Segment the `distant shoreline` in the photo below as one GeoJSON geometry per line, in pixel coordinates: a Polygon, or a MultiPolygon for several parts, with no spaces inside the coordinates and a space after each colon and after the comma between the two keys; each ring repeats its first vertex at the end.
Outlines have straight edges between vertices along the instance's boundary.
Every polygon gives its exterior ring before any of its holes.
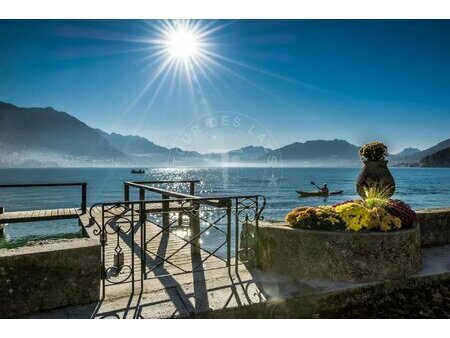
{"type": "MultiPolygon", "coordinates": [[[[271,168],[288,169],[286,168],[295,169],[361,169],[361,166],[301,166],[291,165],[269,166],[198,166],[150,166],[144,165],[128,166],[122,166],[118,165],[116,166],[61,166],[43,167],[24,167],[20,166],[14,167],[0,167],[0,170],[31,169],[105,169],[127,169],[131,170],[136,168],[143,169],[159,169],[163,168],[172,169],[212,169],[231,168],[254,169],[267,169],[271,168]]],[[[395,169],[450,169],[450,167],[436,167],[414,166],[408,166],[394,165],[388,167],[395,169]]]]}

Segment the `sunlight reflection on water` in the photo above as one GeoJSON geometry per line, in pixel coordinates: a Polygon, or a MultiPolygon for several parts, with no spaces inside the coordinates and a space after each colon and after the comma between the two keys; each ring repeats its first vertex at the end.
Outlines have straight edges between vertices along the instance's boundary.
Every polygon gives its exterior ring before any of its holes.
{"type": "MultiPolygon", "coordinates": [[[[213,195],[260,194],[267,197],[267,205],[264,215],[266,219],[282,219],[289,210],[299,205],[311,205],[332,204],[357,197],[354,184],[360,168],[284,168],[282,173],[264,168],[148,168],[145,175],[132,175],[129,168],[59,168],[55,169],[0,169],[0,183],[33,183],[83,181],[88,182],[88,205],[99,202],[118,201],[123,200],[123,182],[131,180],[175,180],[200,179],[201,183],[196,185],[196,195],[213,195]],[[344,190],[344,194],[322,198],[313,198],[299,199],[295,190],[315,190],[310,181],[320,184],[327,183],[331,190],[344,190]]],[[[403,199],[414,208],[421,208],[447,206],[449,202],[450,190],[450,169],[402,168],[391,169],[396,180],[397,188],[394,198],[403,199]]],[[[80,189],[63,188],[43,189],[35,188],[33,189],[1,189],[0,194],[0,206],[5,206],[6,211],[73,207],[80,204],[80,189]]],[[[45,227],[35,227],[31,224],[8,225],[8,234],[12,237],[20,237],[33,231],[46,233],[78,231],[76,222],[72,221],[49,222],[45,227]]],[[[185,183],[166,186],[185,193],[189,193],[189,187],[185,183]]],[[[204,234],[203,240],[206,244],[210,241],[214,241],[215,234],[211,230],[208,235],[204,234]]],[[[160,199],[159,195],[148,193],[147,199],[160,199]]],[[[137,198],[137,191],[133,191],[132,198],[137,198]]]]}

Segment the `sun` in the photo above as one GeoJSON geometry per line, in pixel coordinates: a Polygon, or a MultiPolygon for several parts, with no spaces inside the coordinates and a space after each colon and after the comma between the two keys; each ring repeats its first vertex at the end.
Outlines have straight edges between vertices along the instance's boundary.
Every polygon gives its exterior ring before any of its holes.
{"type": "Polygon", "coordinates": [[[205,81],[210,85],[214,85],[213,79],[217,70],[227,68],[220,63],[222,57],[217,54],[219,44],[216,40],[216,33],[229,23],[219,23],[213,20],[209,21],[193,20],[162,20],[155,22],[148,22],[148,31],[149,37],[141,41],[147,45],[145,49],[146,55],[143,59],[145,66],[151,69],[150,78],[131,105],[134,106],[148,91],[152,90],[152,96],[148,103],[149,108],[156,99],[165,85],[171,93],[177,83],[188,87],[181,87],[196,100],[198,99],[199,105],[206,108],[207,104],[202,85],[205,81]]]}
{"type": "Polygon", "coordinates": [[[186,61],[194,58],[199,55],[200,49],[200,37],[198,33],[193,29],[189,27],[177,27],[167,32],[165,44],[167,53],[171,58],[182,61],[186,61]]]}

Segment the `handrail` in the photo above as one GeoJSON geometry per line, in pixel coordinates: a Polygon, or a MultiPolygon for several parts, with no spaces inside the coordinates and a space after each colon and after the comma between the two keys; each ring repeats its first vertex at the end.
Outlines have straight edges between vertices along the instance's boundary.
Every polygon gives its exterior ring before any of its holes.
{"type": "Polygon", "coordinates": [[[173,191],[161,188],[155,187],[151,187],[146,185],[133,182],[127,182],[125,183],[132,187],[141,188],[150,191],[158,193],[169,196],[176,197],[184,198],[185,197],[192,197],[193,195],[173,191]]]}
{"type": "Polygon", "coordinates": [[[78,186],[87,185],[87,183],[83,182],[71,183],[73,182],[69,183],[41,183],[21,184],[0,184],[0,188],[13,188],[32,187],[48,187],[67,186],[78,186]]]}
{"type": "MultiPolygon", "coordinates": [[[[192,196],[185,198],[179,198],[171,199],[170,202],[177,202],[181,203],[186,202],[192,200],[205,203],[209,201],[220,200],[234,200],[239,199],[260,198],[263,200],[262,204],[260,208],[261,213],[265,209],[266,203],[266,198],[264,195],[257,194],[253,195],[229,195],[209,196],[211,197],[203,196],[192,196]]],[[[152,199],[150,200],[132,200],[134,201],[127,200],[119,201],[99,202],[92,205],[89,209],[95,209],[95,207],[106,206],[110,206],[126,204],[130,204],[137,205],[141,203],[150,204],[156,204],[166,202],[168,201],[164,199],[152,199]]]]}
{"type": "Polygon", "coordinates": [[[87,205],[87,183],[85,182],[71,182],[67,183],[41,183],[19,184],[0,184],[0,188],[23,188],[46,187],[58,187],[77,186],[81,186],[81,204],[80,208],[82,209],[82,213],[86,213],[87,205]]]}
{"type": "Polygon", "coordinates": [[[199,183],[202,181],[198,180],[161,180],[159,181],[132,181],[134,182],[129,181],[130,183],[143,184],[166,184],[185,183],[199,183]]]}
{"type": "MultiPolygon", "coordinates": [[[[194,182],[201,182],[196,180],[195,180],[185,182],[190,184],[190,194],[187,194],[156,187],[152,187],[147,185],[136,182],[124,182],[124,198],[126,201],[129,200],[129,186],[139,188],[140,192],[139,200],[145,200],[145,191],[149,191],[154,192],[160,194],[167,204],[167,200],[171,197],[181,199],[188,199],[192,200],[203,201],[204,204],[216,207],[220,207],[224,205],[220,200],[216,202],[211,198],[202,199],[201,197],[194,195],[195,189],[194,182]]],[[[160,183],[163,181],[158,181],[156,182],[160,183]]]]}
{"type": "Polygon", "coordinates": [[[162,197],[166,199],[170,197],[180,197],[182,198],[188,196],[195,196],[195,183],[199,183],[201,180],[161,180],[159,181],[142,181],[134,182],[128,181],[124,182],[124,199],[129,201],[129,190],[130,186],[135,187],[140,189],[140,195],[139,199],[144,201],[145,197],[145,192],[146,190],[161,194],[162,197]],[[147,186],[150,184],[175,184],[178,183],[189,183],[189,195],[184,194],[175,192],[160,188],[147,186]]]}

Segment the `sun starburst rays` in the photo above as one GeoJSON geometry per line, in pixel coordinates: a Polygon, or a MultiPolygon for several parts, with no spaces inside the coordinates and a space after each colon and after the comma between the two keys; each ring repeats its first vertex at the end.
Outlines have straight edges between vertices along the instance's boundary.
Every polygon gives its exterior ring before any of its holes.
{"type": "Polygon", "coordinates": [[[258,91],[270,96],[285,104],[283,99],[246,76],[239,69],[256,73],[299,86],[308,87],[312,90],[316,89],[311,86],[230,58],[217,51],[223,47],[218,41],[219,32],[234,21],[167,20],[147,22],[148,33],[150,37],[145,43],[149,47],[147,55],[142,60],[144,68],[151,72],[147,83],[128,109],[126,113],[130,112],[138,102],[145,99],[146,110],[144,115],[150,112],[153,104],[159,96],[163,93],[162,88],[166,86],[164,97],[173,97],[173,91],[184,90],[190,97],[195,107],[203,106],[204,111],[191,112],[203,114],[208,113],[209,105],[205,85],[214,90],[216,94],[220,96],[220,87],[224,85],[228,90],[235,91],[235,86],[226,83],[222,74],[231,79],[246,83],[258,91]]]}

